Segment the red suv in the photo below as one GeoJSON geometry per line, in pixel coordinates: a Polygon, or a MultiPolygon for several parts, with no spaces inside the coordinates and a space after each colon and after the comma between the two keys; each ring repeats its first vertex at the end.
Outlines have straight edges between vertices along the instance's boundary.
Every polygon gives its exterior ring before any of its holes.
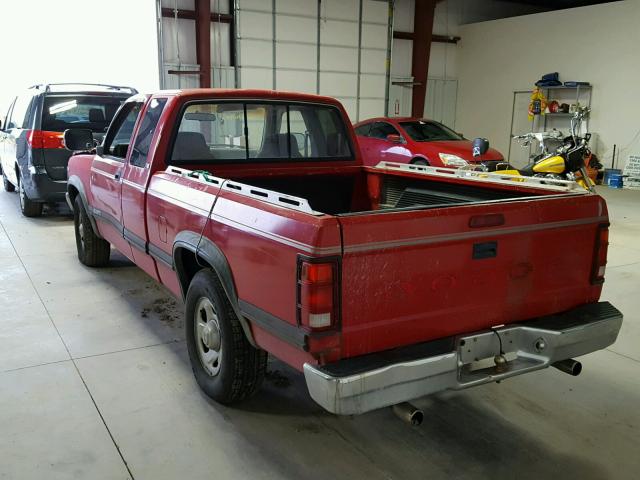
{"type": "Polygon", "coordinates": [[[366,120],[356,124],[355,129],[365,164],[374,166],[382,161],[457,168],[472,164],[484,164],[488,170],[494,170],[497,163],[505,161],[502,154],[496,150],[491,148],[483,155],[479,157],[474,157],[472,143],[446,126],[432,120],[416,118],[401,117],[389,118],[381,117],[366,120]]]}

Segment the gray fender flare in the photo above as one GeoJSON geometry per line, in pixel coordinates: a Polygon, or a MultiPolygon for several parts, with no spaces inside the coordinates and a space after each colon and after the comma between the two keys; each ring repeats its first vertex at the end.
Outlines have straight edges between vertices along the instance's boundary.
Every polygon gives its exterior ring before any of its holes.
{"type": "Polygon", "coordinates": [[[82,181],[78,176],[74,175],[69,177],[67,181],[67,195],[70,195],[70,187],[74,187],[79,193],[82,202],[84,206],[90,221],[93,231],[97,237],[102,238],[98,230],[95,219],[90,209],[82,181]]]}
{"type": "Polygon", "coordinates": [[[175,238],[173,246],[173,260],[174,266],[179,278],[182,291],[183,299],[186,297],[186,293],[188,286],[183,278],[184,270],[180,256],[175,254],[177,249],[183,248],[192,252],[203,258],[215,271],[220,281],[230,303],[241,325],[246,337],[253,347],[257,347],[251,331],[249,322],[242,314],[239,307],[239,303],[232,272],[228,262],[224,254],[217,245],[210,240],[193,231],[181,231],[175,238]]]}

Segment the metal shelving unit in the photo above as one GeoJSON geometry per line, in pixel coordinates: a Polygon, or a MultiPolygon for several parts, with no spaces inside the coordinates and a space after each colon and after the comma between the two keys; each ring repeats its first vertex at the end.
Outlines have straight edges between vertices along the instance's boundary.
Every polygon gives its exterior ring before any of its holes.
{"type": "MultiPolygon", "coordinates": [[[[513,136],[529,132],[539,132],[546,131],[551,128],[556,128],[560,130],[564,133],[568,133],[569,123],[572,113],[547,113],[543,115],[536,115],[533,121],[529,121],[525,118],[530,127],[526,130],[515,131],[514,125],[517,121],[516,110],[524,110],[526,114],[532,90],[515,90],[513,94],[512,112],[510,130],[508,157],[511,160],[512,152],[513,136]]],[[[592,93],[592,85],[581,85],[574,87],[567,87],[562,85],[553,87],[541,87],[548,102],[556,99],[560,103],[578,104],[582,106],[591,107],[592,93]]],[[[585,131],[589,131],[589,118],[588,116],[582,126],[585,131]]],[[[531,155],[531,147],[530,145],[528,154],[531,155]]]]}

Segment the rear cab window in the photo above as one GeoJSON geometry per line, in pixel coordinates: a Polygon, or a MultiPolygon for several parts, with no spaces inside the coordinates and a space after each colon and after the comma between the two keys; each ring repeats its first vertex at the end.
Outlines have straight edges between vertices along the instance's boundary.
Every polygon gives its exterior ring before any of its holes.
{"type": "Polygon", "coordinates": [[[169,164],[207,163],[229,163],[247,161],[281,161],[354,160],[353,150],[341,113],[336,107],[330,105],[287,102],[231,101],[223,102],[207,101],[188,104],[183,110],[172,148],[169,164]]]}

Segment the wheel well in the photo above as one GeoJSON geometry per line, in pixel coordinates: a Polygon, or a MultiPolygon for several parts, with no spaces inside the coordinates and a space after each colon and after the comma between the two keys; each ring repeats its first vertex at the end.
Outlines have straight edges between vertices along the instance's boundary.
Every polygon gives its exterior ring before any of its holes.
{"type": "Polygon", "coordinates": [[[68,185],[67,192],[68,190],[69,197],[72,204],[79,193],[78,189],[74,186],[72,185],[68,185]]]}
{"type": "Polygon", "coordinates": [[[236,294],[232,279],[224,276],[231,273],[225,270],[225,266],[218,263],[213,259],[214,265],[201,254],[196,255],[196,253],[188,248],[178,246],[174,251],[174,265],[180,284],[183,297],[186,300],[186,295],[191,282],[195,275],[201,270],[207,268],[212,270],[215,274],[242,326],[245,336],[252,345],[257,348],[249,323],[243,316],[239,308],[236,294]]]}
{"type": "Polygon", "coordinates": [[[185,295],[194,276],[203,268],[210,268],[215,272],[211,264],[204,259],[201,255],[196,256],[196,254],[189,249],[178,247],[174,253],[174,260],[176,269],[183,293],[185,295]]]}

